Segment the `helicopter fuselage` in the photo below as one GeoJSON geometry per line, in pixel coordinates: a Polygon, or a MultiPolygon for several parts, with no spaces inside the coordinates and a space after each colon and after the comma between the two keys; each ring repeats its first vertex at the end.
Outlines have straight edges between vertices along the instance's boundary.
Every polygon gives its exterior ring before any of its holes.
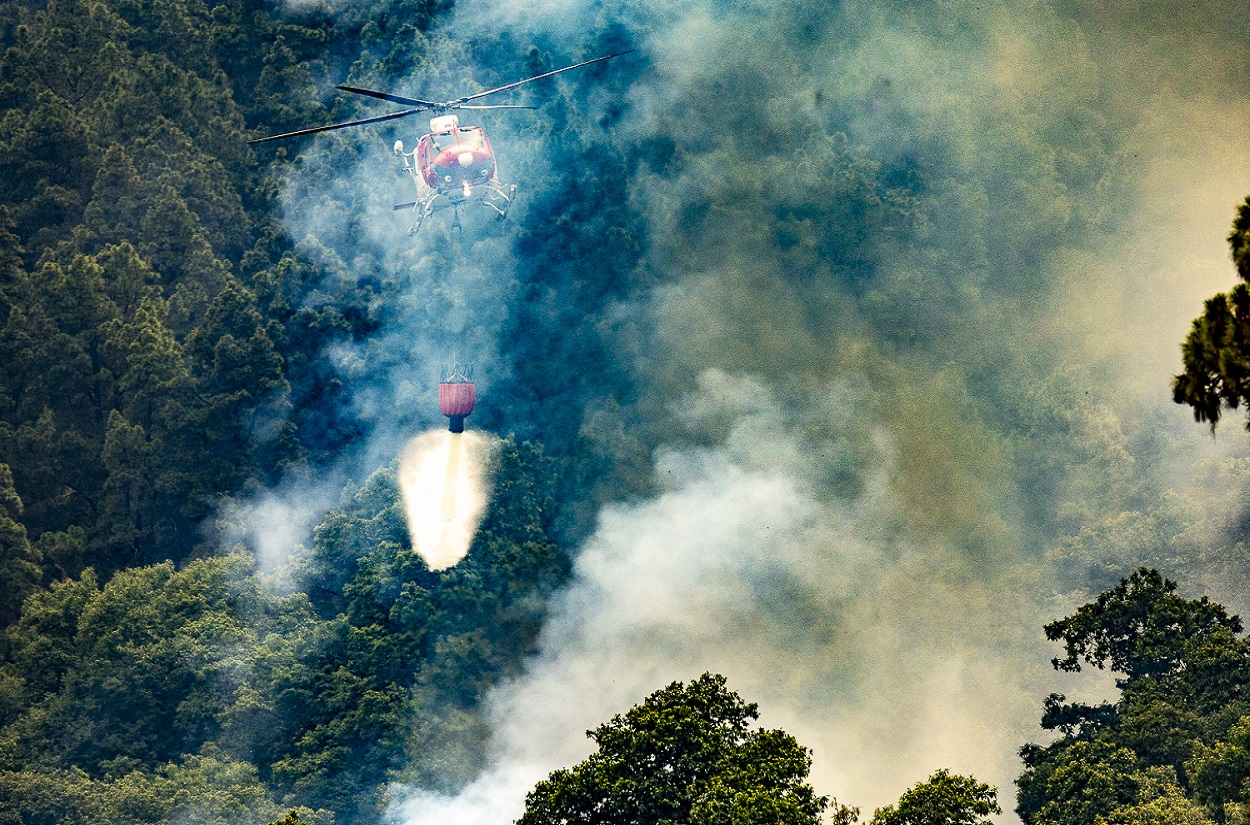
{"type": "Polygon", "coordinates": [[[533,109],[538,107],[524,104],[469,104],[473,101],[549,77],[628,54],[632,49],[580,62],[443,102],[415,98],[382,91],[343,85],[337,86],[340,90],[410,107],[399,111],[252,139],[250,145],[357,126],[387,122],[425,112],[441,113],[431,120],[430,132],[422,137],[413,152],[405,152],[402,141],[395,141],[394,152],[417,187],[417,200],[395,205],[396,210],[413,210],[417,220],[408,232],[416,232],[429,214],[448,206],[456,208],[456,225],[459,225],[459,206],[469,201],[477,201],[489,207],[502,219],[506,217],[516,191],[516,185],[502,186],[498,180],[494,154],[482,127],[460,127],[454,111],[462,109],[533,109]]]}
{"type": "Polygon", "coordinates": [[[453,130],[428,133],[420,139],[415,154],[420,175],[429,188],[445,191],[463,188],[465,184],[473,186],[497,180],[495,159],[483,127],[457,127],[453,130]]]}
{"type": "Polygon", "coordinates": [[[478,201],[492,209],[501,220],[506,216],[516,190],[515,184],[505,187],[499,183],[495,158],[484,129],[480,126],[460,127],[455,114],[431,119],[431,131],[422,137],[412,152],[404,153],[402,141],[396,141],[395,152],[417,187],[417,200],[395,205],[396,210],[411,209],[415,214],[415,222],[408,232],[416,232],[428,216],[441,209],[451,206],[457,208],[470,201],[478,201]]]}

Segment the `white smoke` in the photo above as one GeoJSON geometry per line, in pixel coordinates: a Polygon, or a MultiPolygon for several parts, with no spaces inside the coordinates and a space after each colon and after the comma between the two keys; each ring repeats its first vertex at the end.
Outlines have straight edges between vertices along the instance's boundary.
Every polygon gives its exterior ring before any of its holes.
{"type": "Polygon", "coordinates": [[[306,477],[288,479],[282,486],[251,498],[228,500],[222,503],[214,519],[213,528],[223,546],[243,545],[251,551],[263,580],[275,589],[284,590],[294,586],[289,579],[290,570],[289,563],[302,546],[310,542],[314,529],[328,511],[338,503],[344,482],[342,475],[332,474],[315,481],[306,477]]]}
{"type": "Polygon", "coordinates": [[[761,706],[763,724],[785,729],[815,751],[813,781],[818,791],[866,806],[884,804],[939,765],[1005,784],[1015,774],[1014,751],[1028,731],[1044,661],[1035,649],[1038,608],[1023,575],[1011,582],[995,573],[980,574],[974,562],[952,572],[950,548],[915,545],[900,532],[890,491],[893,471],[889,438],[883,431],[871,435],[876,450],[865,455],[854,411],[860,390],[841,383],[817,404],[827,426],[819,436],[776,402],[773,391],[753,378],[710,372],[703,376],[697,396],[683,400],[692,419],[729,421],[722,442],[712,447],[664,451],[657,459],[657,476],[665,492],[645,503],[609,508],[578,558],[573,583],[559,598],[542,635],[542,648],[525,677],[498,690],[492,698],[495,766],[457,797],[405,796],[399,812],[412,825],[448,821],[502,825],[519,815],[525,791],[548,772],[586,756],[590,744],[582,734],[674,679],[689,680],[706,671],[725,674],[730,687],[761,706]],[[822,477],[839,457],[868,465],[846,469],[864,476],[860,494],[846,499],[830,493],[822,477]]]}
{"type": "MultiPolygon", "coordinates": [[[[1197,17],[1144,7],[1009,2],[915,4],[637,0],[621,3],[460,0],[454,30],[469,43],[475,32],[587,49],[586,36],[617,26],[635,37],[651,68],[635,82],[614,138],[626,144],[671,137],[681,150],[671,169],[639,169],[629,191],[650,222],[645,262],[663,286],[604,320],[641,339],[622,340],[651,404],[699,374],[699,388],[683,401],[690,428],[656,453],[658,497],[605,510],[549,620],[528,674],[494,693],[492,766],[456,797],[401,790],[397,813],[411,823],[474,825],[512,821],[536,779],[587,754],[586,731],[668,683],[713,671],[813,751],[816,790],[871,810],[943,766],[996,785],[1010,810],[1017,746],[1036,737],[1041,696],[1076,685],[1049,671],[1041,624],[1080,604],[1080,594],[1059,595],[1042,556],[1053,536],[1027,536],[1012,437],[983,418],[970,384],[992,372],[997,353],[1017,347],[1049,371],[1083,369],[1100,404],[1091,406],[1124,475],[1092,475],[1078,451],[1050,457],[1057,470],[1113,501],[1134,483],[1182,484],[1197,460],[1223,457],[1167,398],[1180,340],[1205,297],[1233,282],[1223,237],[1234,206],[1250,188],[1250,106],[1241,83],[1246,51],[1220,32],[1236,30],[1238,3],[1212,3],[1197,17]],[[871,164],[918,158],[935,171],[923,192],[931,257],[883,256],[874,272],[877,302],[855,300],[818,251],[802,273],[786,272],[771,235],[778,204],[832,223],[840,194],[833,179],[848,145],[871,164]],[[865,313],[885,307],[907,324],[933,321],[943,356],[879,351],[865,313]],[[708,235],[682,228],[688,211],[705,205],[708,235]],[[925,312],[942,295],[955,296],[960,313],[925,312]],[[1131,455],[1133,441],[1166,451],[1131,455]],[[834,119],[846,144],[823,130],[834,119]]],[[[346,279],[374,271],[406,279],[408,288],[389,331],[335,353],[360,415],[380,422],[374,451],[389,460],[418,408],[431,408],[437,366],[458,350],[486,377],[508,368],[501,338],[520,295],[508,231],[526,224],[527,189],[548,177],[540,124],[510,113],[507,128],[491,129],[503,177],[522,183],[522,197],[504,229],[467,225],[461,237],[429,224],[414,243],[402,237],[403,222],[384,220],[399,181],[386,132],[326,155],[324,168],[300,168],[287,223],[305,246],[335,251],[346,279]],[[366,192],[371,217],[351,222],[342,206],[366,192]]],[[[275,502],[254,507],[252,522],[308,527],[300,506],[275,502]]],[[[287,545],[278,531],[256,533],[261,556],[280,558],[287,545]]],[[[1048,396],[1061,418],[1082,399],[1048,396]]]]}
{"type": "MultiPolygon", "coordinates": [[[[942,766],[989,781],[1010,811],[1019,745],[1037,737],[1042,697],[1053,690],[1078,694],[1084,683],[1050,671],[1041,625],[1080,604],[1081,594],[1058,595],[1042,554],[1053,537],[1023,535],[1007,440],[976,414],[965,379],[994,351],[1016,345],[1056,371],[1079,365],[1124,445],[1154,427],[1166,434],[1168,454],[1146,457],[1159,488],[1184,477],[1185,463],[1218,456],[1167,397],[1179,341],[1207,295],[1232,283],[1223,237],[1235,203],[1250,189],[1250,162],[1238,138],[1250,132],[1250,102],[1230,82],[1232,56],[1213,55],[1216,34],[1177,50],[1153,37],[1134,11],[1068,13],[1046,4],[945,3],[905,10],[868,2],[838,4],[837,32],[814,4],[628,2],[610,11],[596,3],[458,3],[457,15],[468,31],[508,22],[523,35],[595,31],[619,21],[638,36],[654,67],[633,89],[621,141],[680,132],[687,152],[677,170],[639,172],[632,191],[651,221],[650,262],[668,281],[646,301],[616,310],[652,333],[638,360],[662,397],[684,375],[703,373],[689,407],[705,446],[677,437],[656,455],[659,497],[607,509],[579,555],[573,581],[558,600],[527,676],[500,688],[492,698],[493,766],[458,796],[402,795],[396,812],[410,823],[504,824],[521,814],[524,792],[548,772],[587,755],[586,731],[671,681],[714,670],[762,710],[764,724],[785,728],[815,752],[816,790],[871,811],[942,766]],[[801,287],[770,253],[770,197],[822,186],[815,150],[793,136],[814,126],[813,100],[863,103],[847,131],[870,156],[889,160],[939,144],[953,173],[932,183],[935,260],[883,260],[876,276],[912,281],[922,311],[927,278],[951,283],[969,310],[948,333],[967,348],[946,374],[905,358],[869,376],[845,365],[874,354],[834,276],[816,266],[801,287]],[[718,236],[690,238],[680,228],[686,209],[703,199],[720,218],[718,236]],[[794,141],[794,176],[781,175],[750,149],[770,139],[794,141]],[[998,294],[1011,277],[1037,283],[1036,296],[998,294]],[[1061,181],[1087,173],[1096,179],[1074,199],[1061,181]],[[796,416],[779,399],[813,395],[796,416]],[[855,476],[854,492],[840,492],[829,476],[855,476]],[[1189,71],[1177,57],[1183,50],[1209,72],[1189,71]],[[789,369],[803,376],[779,394],[789,369]]],[[[1080,473],[1083,456],[1055,456],[1061,472],[1080,473]]]]}

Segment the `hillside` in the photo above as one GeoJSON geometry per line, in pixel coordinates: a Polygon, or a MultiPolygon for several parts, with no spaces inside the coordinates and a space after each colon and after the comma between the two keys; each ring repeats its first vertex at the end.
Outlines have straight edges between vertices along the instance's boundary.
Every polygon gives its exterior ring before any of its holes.
{"type": "MultiPolygon", "coordinates": [[[[0,813],[1,822],[230,822],[427,823],[491,799],[490,820],[518,819],[534,782],[588,755],[583,736],[660,688],[706,674],[756,701],[809,818],[833,792],[890,823],[949,786],[968,792],[978,816],[1041,825],[1229,822],[1246,801],[1245,645],[1236,613],[1250,609],[1246,511],[1250,443],[1236,423],[1208,430],[1245,400],[1245,264],[1250,167],[1240,141],[1250,123],[1250,50],[1237,4],[1214,2],[1203,16],[1057,2],[922,3],[904,11],[867,3],[530,4],[401,0],[359,5],[335,0],[0,0],[0,813]],[[484,211],[440,212],[409,236],[411,187],[391,147],[415,147],[425,116],[265,144],[255,137],[379,115],[392,104],[336,91],[341,84],[443,101],[618,51],[621,57],[509,91],[498,102],[528,108],[460,113],[489,132],[502,180],[519,188],[506,221],[484,211]],[[499,439],[488,508],[463,562],[433,572],[412,545],[397,459],[414,436],[446,426],[437,408],[438,377],[451,361],[473,365],[479,397],[469,426],[499,439]],[[1158,612],[1161,649],[1134,649],[1124,605],[1158,612]],[[1113,695],[1107,684],[1084,678],[1105,666],[1120,676],[1113,695]]],[[[716,768],[730,786],[751,772],[726,756],[716,768]]],[[[845,825],[855,810],[834,803],[825,813],[845,825]]]]}

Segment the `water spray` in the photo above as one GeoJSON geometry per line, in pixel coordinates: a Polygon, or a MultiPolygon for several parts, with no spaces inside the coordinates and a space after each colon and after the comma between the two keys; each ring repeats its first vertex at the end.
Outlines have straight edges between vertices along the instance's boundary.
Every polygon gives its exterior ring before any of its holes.
{"type": "Polygon", "coordinates": [[[445,569],[458,563],[467,553],[488,499],[487,469],[499,440],[479,432],[464,432],[464,420],[474,409],[476,394],[470,371],[453,362],[439,386],[440,411],[449,418],[448,432],[432,431],[423,433],[409,442],[401,456],[399,478],[413,545],[432,571],[445,569]]]}

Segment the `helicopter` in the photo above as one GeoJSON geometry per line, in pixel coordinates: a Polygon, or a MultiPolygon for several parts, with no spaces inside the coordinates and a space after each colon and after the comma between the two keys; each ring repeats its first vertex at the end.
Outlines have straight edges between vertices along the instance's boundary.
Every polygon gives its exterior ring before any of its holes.
{"type": "Polygon", "coordinates": [[[473,101],[555,75],[619,57],[634,51],[628,50],[587,60],[480,92],[443,102],[431,101],[362,88],[340,85],[336,89],[412,107],[398,111],[346,122],[304,129],[250,140],[251,145],[339,129],[400,119],[424,112],[434,112],[429,132],[421,137],[412,151],[405,153],[402,139],[395,142],[393,152],[415,184],[417,195],[415,200],[394,205],[394,211],[411,210],[416,217],[407,234],[415,234],[430,215],[448,207],[455,208],[455,227],[459,227],[459,207],[470,202],[478,202],[492,210],[500,221],[506,218],[517,189],[517,184],[504,185],[499,180],[495,154],[482,126],[462,126],[455,112],[459,110],[532,109],[536,106],[508,104],[468,105],[473,101]]]}

